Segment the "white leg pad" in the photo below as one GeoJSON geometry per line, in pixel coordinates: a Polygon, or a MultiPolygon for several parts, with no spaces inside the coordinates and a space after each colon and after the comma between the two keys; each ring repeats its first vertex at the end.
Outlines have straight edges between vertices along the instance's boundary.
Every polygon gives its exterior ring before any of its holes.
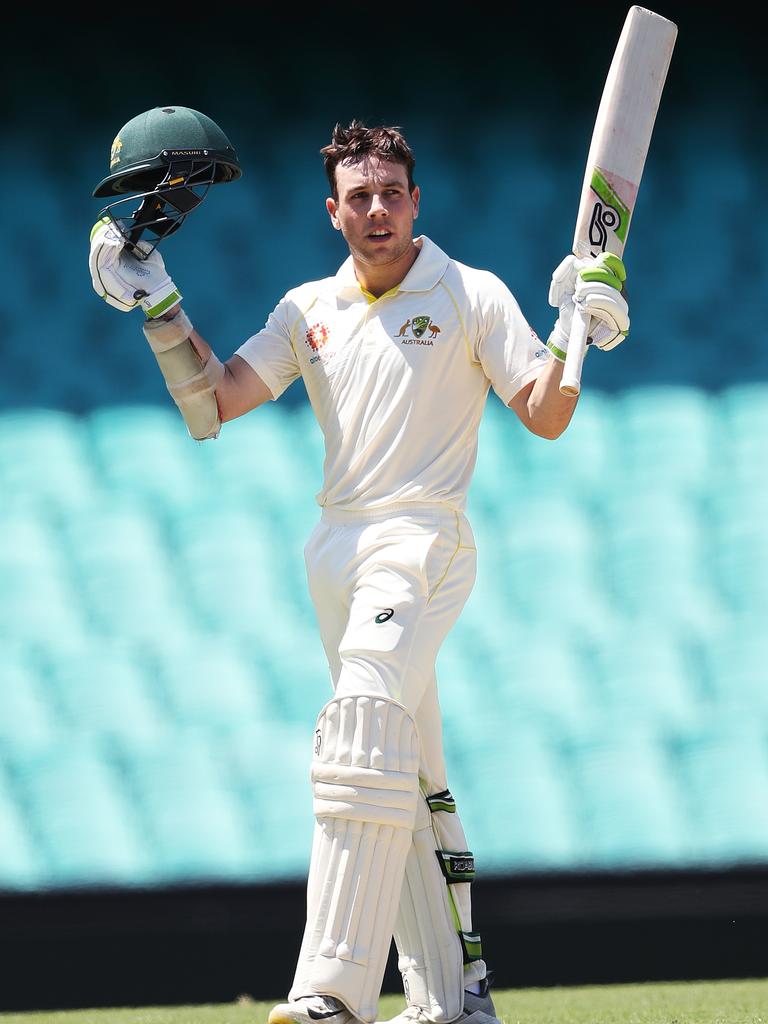
{"type": "Polygon", "coordinates": [[[315,993],[338,997],[362,1021],[375,1021],[416,814],[418,798],[419,743],[414,719],[406,709],[392,700],[378,696],[358,696],[332,699],[318,716],[312,776],[316,824],[308,888],[307,922],[290,999],[315,993]]]}
{"type": "Polygon", "coordinates": [[[395,929],[395,935],[399,956],[398,960],[408,1004],[421,1007],[430,1020],[443,1024],[454,1020],[462,1013],[465,986],[486,976],[486,966],[480,957],[480,939],[471,929],[470,881],[474,876],[474,859],[467,849],[467,842],[450,792],[428,798],[420,797],[413,843],[409,854],[395,929]]]}
{"type": "Polygon", "coordinates": [[[398,965],[402,975],[408,1004],[421,1007],[431,1021],[444,1022],[455,1020],[463,1010],[463,956],[451,905],[449,891],[436,858],[436,845],[429,808],[425,799],[421,795],[413,839],[406,866],[406,872],[395,930],[395,937],[399,954],[398,965]]]}

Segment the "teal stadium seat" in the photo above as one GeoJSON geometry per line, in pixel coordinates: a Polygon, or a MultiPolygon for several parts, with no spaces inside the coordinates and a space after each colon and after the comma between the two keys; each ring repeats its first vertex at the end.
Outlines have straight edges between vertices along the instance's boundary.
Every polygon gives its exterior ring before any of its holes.
{"type": "Polygon", "coordinates": [[[606,601],[600,574],[600,553],[599,534],[585,509],[553,494],[534,498],[524,497],[513,500],[496,530],[494,542],[485,537],[483,547],[489,549],[484,557],[492,552],[494,563],[493,571],[500,573],[505,596],[504,613],[527,622],[557,622],[560,628],[578,627],[587,631],[597,622],[605,622],[613,615],[611,607],[606,601]]]}
{"type": "Polygon", "coordinates": [[[27,818],[24,809],[15,797],[0,759],[0,892],[6,891],[36,889],[45,879],[45,865],[41,861],[33,838],[29,832],[27,818]]]}
{"type": "Polygon", "coordinates": [[[194,503],[213,493],[213,488],[194,461],[196,441],[191,439],[179,412],[168,396],[167,406],[118,406],[103,408],[90,413],[87,422],[93,459],[105,488],[119,496],[126,496],[133,501],[138,497],[145,497],[155,507],[163,507],[164,503],[194,503]]]}
{"type": "Polygon", "coordinates": [[[272,631],[271,626],[244,644],[244,649],[250,662],[258,666],[258,677],[271,706],[288,722],[312,728],[321,709],[332,696],[332,683],[328,664],[317,629],[297,621],[289,623],[286,631],[272,631]]]}
{"type": "Polygon", "coordinates": [[[137,743],[121,742],[117,749],[127,787],[134,800],[157,878],[165,884],[187,881],[249,880],[253,875],[257,861],[234,778],[228,764],[227,740],[217,746],[207,731],[178,729],[172,741],[137,743]]]}
{"type": "Polygon", "coordinates": [[[268,721],[273,713],[265,687],[261,683],[257,668],[241,652],[237,644],[224,636],[191,637],[154,649],[152,660],[155,674],[153,681],[156,699],[163,700],[169,718],[178,727],[193,727],[228,732],[242,725],[268,721]]]}
{"type": "Polygon", "coordinates": [[[308,868],[314,823],[310,777],[314,728],[276,721],[256,726],[244,722],[228,739],[226,749],[233,771],[249,831],[256,880],[263,881],[304,877],[308,868]]]}
{"type": "Polygon", "coordinates": [[[510,730],[528,727],[557,735],[590,727],[596,713],[596,698],[591,670],[578,643],[564,631],[553,644],[547,637],[534,636],[523,626],[501,616],[494,634],[486,633],[486,645],[479,647],[464,645],[457,650],[457,638],[449,637],[438,658],[437,675],[440,686],[443,661],[447,658],[449,667],[448,689],[459,696],[448,697],[448,706],[455,708],[472,693],[473,719],[491,722],[500,714],[510,730]],[[466,668],[455,664],[460,658],[466,668]],[[475,710],[474,703],[479,700],[481,706],[475,710]],[[466,672],[462,681],[458,675],[466,672]]]}
{"type": "Polygon", "coordinates": [[[51,409],[17,409],[0,412],[0,492],[3,496],[3,508],[7,511],[18,509],[81,507],[92,500],[98,484],[89,456],[79,418],[71,412],[51,409]]]}
{"type": "Polygon", "coordinates": [[[22,747],[18,744],[7,755],[12,780],[28,815],[29,828],[37,838],[46,867],[46,886],[126,885],[140,884],[152,877],[151,865],[146,855],[141,829],[105,751],[98,742],[82,738],[76,741],[71,736],[52,745],[22,747]]]}
{"type": "Polygon", "coordinates": [[[87,625],[78,605],[77,594],[68,575],[66,557],[57,541],[55,528],[45,515],[20,511],[6,515],[0,515],[0,635],[17,640],[35,641],[43,637],[59,635],[82,635],[87,625]]]}
{"type": "Polygon", "coordinates": [[[513,871],[568,870],[579,863],[578,831],[556,746],[548,737],[536,731],[515,729],[509,718],[498,715],[495,728],[475,728],[469,720],[459,746],[448,746],[449,787],[455,798],[470,848],[475,852],[478,872],[485,876],[513,871]]]}
{"type": "Polygon", "coordinates": [[[616,423],[622,446],[622,474],[626,479],[626,485],[639,489],[649,486],[696,494],[705,486],[713,470],[713,456],[717,434],[718,411],[711,396],[705,391],[695,386],[654,384],[629,389],[616,398],[616,423]]]}
{"type": "Polygon", "coordinates": [[[596,733],[590,740],[585,737],[569,745],[569,757],[566,770],[581,837],[580,847],[584,865],[611,869],[652,867],[687,863],[692,855],[681,796],[674,778],[673,765],[653,730],[628,724],[623,732],[617,729],[606,735],[596,733]]]}
{"type": "Polygon", "coordinates": [[[304,501],[311,504],[313,493],[301,453],[294,440],[291,429],[292,413],[269,403],[245,416],[224,424],[220,437],[215,441],[205,442],[200,449],[200,460],[217,496],[228,504],[239,499],[255,510],[262,509],[271,518],[273,535],[282,529],[286,509],[304,501]]]}
{"type": "Polygon", "coordinates": [[[43,671],[31,649],[12,642],[4,646],[0,667],[0,754],[4,744],[19,742],[26,743],[41,743],[50,742],[55,738],[58,726],[57,718],[42,679],[43,671]]]}
{"type": "Polygon", "coordinates": [[[701,630],[715,624],[724,609],[709,568],[711,557],[708,536],[698,504],[693,500],[665,491],[623,491],[617,488],[617,492],[606,500],[604,512],[606,535],[603,564],[613,603],[618,611],[632,621],[644,619],[701,630]]]}
{"type": "Polygon", "coordinates": [[[227,631],[235,635],[253,636],[266,629],[289,636],[300,609],[294,599],[295,586],[285,580],[281,563],[282,552],[260,514],[251,512],[241,505],[220,505],[198,509],[174,520],[171,528],[178,563],[188,585],[194,609],[207,628],[227,631]]]}
{"type": "Polygon", "coordinates": [[[590,661],[593,667],[600,708],[606,719],[625,724],[642,723],[658,729],[686,724],[695,719],[705,695],[698,676],[692,638],[673,629],[640,623],[624,625],[590,647],[590,661]]]}
{"type": "Polygon", "coordinates": [[[104,737],[126,736],[135,738],[167,736],[168,720],[145,661],[131,645],[123,641],[92,636],[86,644],[48,646],[43,655],[49,707],[56,710],[60,727],[104,737]]]}
{"type": "Polygon", "coordinates": [[[757,717],[752,710],[744,714],[725,714],[715,709],[710,721],[703,721],[698,727],[678,733],[673,747],[676,758],[675,772],[684,790],[687,807],[687,820],[695,846],[696,860],[704,866],[723,866],[745,863],[765,863],[768,859],[768,744],[764,717],[757,717]]]}
{"type": "Polygon", "coordinates": [[[191,630],[184,591],[180,589],[161,524],[142,503],[112,495],[76,516],[68,517],[62,527],[62,536],[92,628],[100,634],[149,639],[156,635],[191,630]]]}
{"type": "Polygon", "coordinates": [[[719,448],[718,470],[738,492],[753,492],[756,487],[763,494],[765,487],[765,466],[768,461],[768,382],[755,380],[748,383],[733,384],[722,391],[719,396],[721,433],[719,448]]]}
{"type": "Polygon", "coordinates": [[[712,572],[723,599],[736,614],[747,614],[766,607],[768,603],[768,536],[765,529],[766,515],[768,511],[768,491],[764,482],[752,485],[743,485],[731,492],[729,500],[713,497],[711,504],[714,520],[711,531],[713,553],[712,572]]]}
{"type": "Polygon", "coordinates": [[[753,714],[768,723],[768,687],[766,683],[766,667],[768,663],[768,637],[765,630],[765,618],[761,607],[757,607],[745,614],[732,616],[722,622],[719,628],[702,638],[701,650],[707,694],[715,711],[728,714],[734,713],[753,714]]]}
{"type": "Polygon", "coordinates": [[[571,500],[583,501],[602,489],[605,479],[613,474],[618,458],[618,433],[620,428],[614,412],[614,400],[611,396],[592,391],[583,394],[568,430],[553,444],[526,431],[513,412],[503,406],[492,393],[489,397],[480,427],[478,457],[472,492],[474,501],[479,500],[478,490],[491,507],[511,511],[520,496],[565,495],[571,500]]]}

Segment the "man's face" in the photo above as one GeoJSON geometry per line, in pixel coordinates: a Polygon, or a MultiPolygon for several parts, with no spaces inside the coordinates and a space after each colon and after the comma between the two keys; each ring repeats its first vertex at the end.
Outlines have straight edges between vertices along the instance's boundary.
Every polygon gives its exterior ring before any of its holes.
{"type": "Polygon", "coordinates": [[[419,193],[418,187],[409,193],[407,172],[404,165],[371,157],[356,163],[342,163],[336,166],[337,200],[328,197],[326,205],[334,227],[341,231],[353,256],[358,262],[375,266],[381,266],[395,262],[409,252],[413,243],[413,222],[418,215],[419,193]]]}

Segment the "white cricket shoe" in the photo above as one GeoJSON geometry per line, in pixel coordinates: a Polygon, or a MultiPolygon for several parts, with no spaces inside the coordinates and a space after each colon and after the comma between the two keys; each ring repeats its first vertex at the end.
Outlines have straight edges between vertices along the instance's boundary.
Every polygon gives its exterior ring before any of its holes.
{"type": "MultiPolygon", "coordinates": [[[[489,976],[480,981],[480,994],[465,990],[463,1013],[451,1024],[500,1024],[490,992],[490,987],[492,976],[489,971],[489,976]]],[[[408,1006],[405,1010],[391,1020],[378,1024],[434,1024],[421,1007],[408,1006]]]]}
{"type": "Polygon", "coordinates": [[[318,1024],[318,1022],[327,1022],[327,1024],[350,1024],[359,1020],[337,999],[329,996],[313,995],[276,1005],[270,1012],[268,1018],[268,1024],[318,1024]]]}

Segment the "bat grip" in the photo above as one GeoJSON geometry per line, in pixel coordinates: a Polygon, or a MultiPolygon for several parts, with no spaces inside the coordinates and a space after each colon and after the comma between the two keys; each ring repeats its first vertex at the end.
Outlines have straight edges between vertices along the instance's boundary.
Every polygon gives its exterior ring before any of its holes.
{"type": "Polygon", "coordinates": [[[586,353],[588,333],[591,317],[576,305],[574,313],[572,324],[561,381],[559,387],[560,393],[572,397],[579,396],[583,360],[586,353]]]}

